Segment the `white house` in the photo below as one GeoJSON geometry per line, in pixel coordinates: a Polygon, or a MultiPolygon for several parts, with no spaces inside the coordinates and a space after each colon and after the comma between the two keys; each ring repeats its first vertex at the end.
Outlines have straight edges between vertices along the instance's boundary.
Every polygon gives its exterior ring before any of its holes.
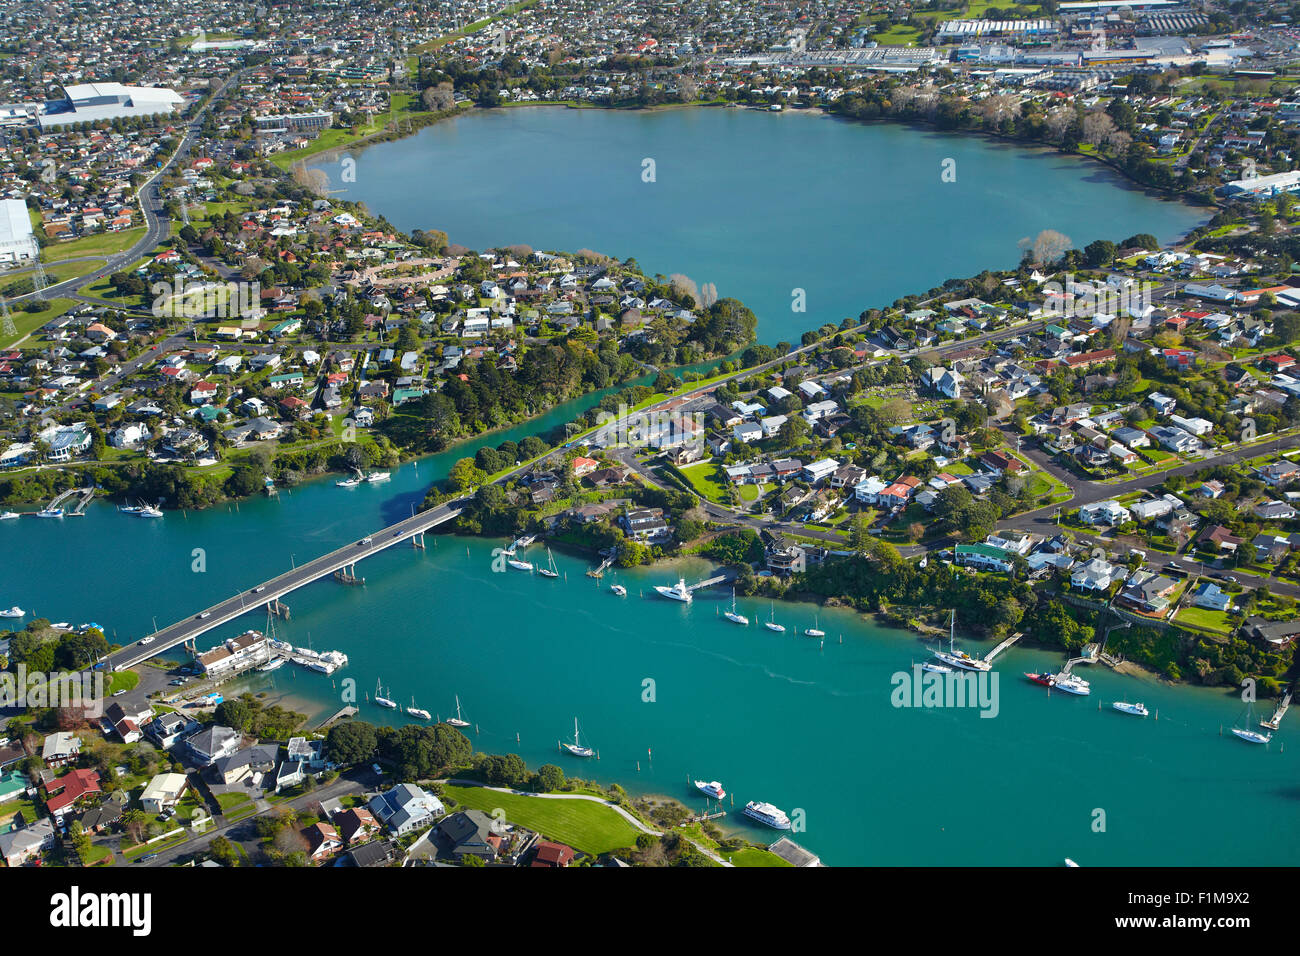
{"type": "Polygon", "coordinates": [[[1071,582],[1074,587],[1085,590],[1103,591],[1109,588],[1112,582],[1123,577],[1126,573],[1124,568],[1114,566],[1104,559],[1100,558],[1095,558],[1090,561],[1075,568],[1071,575],[1071,582]]]}
{"type": "Polygon", "coordinates": [[[1211,582],[1205,582],[1196,590],[1193,600],[1198,607],[1222,611],[1226,611],[1230,602],[1230,596],[1215,584],[1211,582]]]}
{"type": "Polygon", "coordinates": [[[177,804],[188,785],[187,777],[183,774],[167,772],[156,775],[146,786],[140,796],[141,805],[146,811],[157,814],[177,804]]]}
{"type": "Polygon", "coordinates": [[[803,477],[811,483],[817,483],[831,476],[839,467],[839,462],[833,459],[828,458],[813,462],[805,466],[803,470],[803,477]]]}
{"type": "Polygon", "coordinates": [[[1082,523],[1093,525],[1109,525],[1113,526],[1125,524],[1132,520],[1132,513],[1116,501],[1112,499],[1084,505],[1079,510],[1079,518],[1082,523]]]}
{"type": "Polygon", "coordinates": [[[757,423],[747,422],[733,426],[733,436],[738,442],[747,443],[761,440],[764,436],[764,430],[762,426],[757,423]]]}

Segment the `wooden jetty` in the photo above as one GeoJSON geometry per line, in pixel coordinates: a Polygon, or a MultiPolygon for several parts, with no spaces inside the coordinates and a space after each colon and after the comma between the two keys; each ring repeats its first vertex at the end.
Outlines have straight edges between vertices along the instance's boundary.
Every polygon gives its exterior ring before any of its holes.
{"type": "Polygon", "coordinates": [[[1280,724],[1288,709],[1292,698],[1292,692],[1289,688],[1282,698],[1271,717],[1265,720],[1260,720],[1260,725],[1269,730],[1275,730],[1279,729],[1280,724]]]}
{"type": "Polygon", "coordinates": [[[991,662],[1002,652],[1013,645],[1024,636],[1023,632],[1016,632],[996,646],[985,655],[984,661],[991,662]]]}

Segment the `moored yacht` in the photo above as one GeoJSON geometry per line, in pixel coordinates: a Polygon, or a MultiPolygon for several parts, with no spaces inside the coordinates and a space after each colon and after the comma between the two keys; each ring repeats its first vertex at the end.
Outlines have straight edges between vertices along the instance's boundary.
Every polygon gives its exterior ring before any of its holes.
{"type": "Polygon", "coordinates": [[[726,618],[736,624],[745,625],[749,625],[749,619],[745,616],[737,612],[736,607],[736,601],[734,587],[733,589],[733,597],[731,609],[723,614],[726,618]]]}
{"type": "Polygon", "coordinates": [[[11,511],[6,511],[0,514],[0,520],[12,520],[20,517],[19,513],[11,511]]]}
{"type": "Polygon", "coordinates": [[[1090,685],[1088,681],[1071,673],[1063,672],[1056,675],[1054,679],[1053,687],[1075,695],[1084,696],[1091,695],[1090,685]]]}
{"type": "Polygon", "coordinates": [[[920,666],[923,671],[934,673],[947,674],[953,673],[953,669],[944,664],[931,661],[925,661],[920,666]]]}
{"type": "Polygon", "coordinates": [[[409,715],[426,720],[432,719],[432,715],[427,710],[420,708],[415,705],[414,697],[413,696],[411,705],[405,708],[405,712],[409,715]]]}
{"type": "Polygon", "coordinates": [[[507,564],[512,568],[522,571],[530,572],[534,570],[532,563],[521,559],[512,557],[508,559],[507,564]]]}
{"type": "Polygon", "coordinates": [[[258,670],[262,672],[271,672],[276,670],[283,666],[285,662],[284,657],[277,657],[259,667],[258,670]]]}
{"type": "Polygon", "coordinates": [[[1129,714],[1142,717],[1148,716],[1148,710],[1143,703],[1139,702],[1135,703],[1123,702],[1118,701],[1113,703],[1113,708],[1118,711],[1129,714]]]}
{"type": "Polygon", "coordinates": [[[548,578],[557,578],[560,576],[555,564],[552,553],[548,547],[547,551],[548,557],[548,566],[537,569],[537,573],[548,578]]]}
{"type": "Polygon", "coordinates": [[[380,472],[371,472],[365,476],[365,481],[371,483],[385,481],[391,477],[390,473],[386,471],[380,472]]]}
{"type": "Polygon", "coordinates": [[[1254,744],[1267,744],[1271,739],[1273,733],[1264,734],[1251,730],[1243,729],[1234,727],[1231,732],[1241,739],[1254,744]]]}
{"type": "Polygon", "coordinates": [[[398,705],[396,702],[380,694],[381,686],[379,681],[377,681],[376,692],[374,699],[374,703],[379,706],[390,709],[396,709],[398,705]]]}
{"type": "Polygon", "coordinates": [[[1055,676],[1045,672],[1039,673],[1025,672],[1025,677],[1031,681],[1047,687],[1053,686],[1055,682],[1055,676]]]}
{"type": "Polygon", "coordinates": [[[721,800],[725,798],[726,793],[721,784],[716,781],[709,782],[697,780],[693,782],[697,789],[714,799],[721,800]]]}
{"type": "Polygon", "coordinates": [[[579,737],[578,724],[577,718],[575,716],[575,732],[573,743],[564,742],[562,747],[572,755],[587,758],[592,757],[596,754],[593,749],[589,747],[581,745],[579,737]]]}
{"type": "Polygon", "coordinates": [[[747,803],[743,812],[747,816],[776,829],[787,830],[791,828],[791,824],[787,815],[780,809],[769,803],[751,801],[747,803]]]}
{"type": "Polygon", "coordinates": [[[774,602],[773,602],[770,613],[769,622],[764,622],[764,626],[769,630],[780,633],[784,633],[786,629],[784,625],[777,624],[774,620],[774,602]]]}
{"type": "Polygon", "coordinates": [[[458,728],[469,727],[469,722],[463,719],[461,715],[461,707],[458,696],[456,696],[456,718],[449,718],[445,723],[458,728]]]}
{"type": "Polygon", "coordinates": [[[692,595],[690,590],[683,578],[679,578],[677,585],[667,586],[658,585],[654,588],[660,595],[666,598],[684,603],[691,603],[692,599],[692,595]]]}
{"type": "Polygon", "coordinates": [[[362,483],[362,479],[358,477],[352,477],[350,478],[336,480],[335,484],[338,487],[350,488],[355,487],[362,483]]]}
{"type": "Polygon", "coordinates": [[[61,508],[46,508],[35,513],[38,518],[60,518],[64,517],[64,510],[61,508]]]}
{"type": "Polygon", "coordinates": [[[0,610],[0,617],[9,618],[22,618],[27,612],[16,605],[8,609],[0,610]]]}
{"type": "Polygon", "coordinates": [[[621,584],[616,583],[611,585],[610,590],[613,593],[619,596],[627,596],[627,588],[621,584]]]}

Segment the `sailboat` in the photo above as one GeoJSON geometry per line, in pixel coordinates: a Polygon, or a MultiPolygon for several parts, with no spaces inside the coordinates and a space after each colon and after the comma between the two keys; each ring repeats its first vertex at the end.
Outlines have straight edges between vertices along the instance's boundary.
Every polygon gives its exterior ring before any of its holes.
{"type": "Polygon", "coordinates": [[[461,716],[461,707],[458,696],[456,696],[456,717],[447,719],[446,723],[457,728],[469,727],[469,722],[464,720],[461,716]]]}
{"type": "Polygon", "coordinates": [[[571,754],[575,756],[586,758],[594,756],[595,751],[588,747],[582,746],[580,743],[577,718],[575,716],[575,733],[573,743],[564,743],[562,747],[571,754]]]}
{"type": "Polygon", "coordinates": [[[731,609],[723,614],[726,618],[736,624],[745,625],[749,625],[749,619],[745,616],[737,612],[736,607],[736,602],[735,591],[733,587],[732,592],[733,597],[731,609]]]}
{"type": "Polygon", "coordinates": [[[815,624],[813,628],[804,628],[804,634],[809,637],[817,638],[821,638],[825,636],[825,632],[818,627],[819,622],[817,613],[815,616],[815,624]]]}
{"type": "Polygon", "coordinates": [[[954,648],[955,616],[955,608],[950,614],[950,638],[948,651],[936,650],[933,655],[944,664],[964,670],[973,671],[989,671],[992,667],[992,663],[971,656],[954,648]]]}
{"type": "Polygon", "coordinates": [[[381,688],[380,681],[377,679],[376,694],[373,702],[379,706],[395,710],[398,706],[395,701],[381,695],[381,688]]]}
{"type": "Polygon", "coordinates": [[[416,706],[414,697],[412,696],[411,705],[405,708],[406,713],[412,716],[427,720],[431,719],[432,715],[428,711],[416,706]]]}
{"type": "Polygon", "coordinates": [[[548,567],[537,569],[537,573],[548,578],[559,578],[559,572],[557,571],[551,550],[547,548],[548,560],[548,567]]]}
{"type": "Polygon", "coordinates": [[[784,625],[777,624],[774,620],[774,603],[773,601],[771,609],[769,621],[763,625],[768,629],[775,632],[784,633],[786,629],[784,625]]]}
{"type": "Polygon", "coordinates": [[[507,557],[507,563],[510,567],[521,571],[532,572],[534,568],[533,564],[515,555],[518,545],[518,541],[511,541],[506,548],[502,549],[502,554],[507,557]]]}
{"type": "MultiPolygon", "coordinates": [[[[1270,742],[1272,737],[1272,732],[1262,733],[1242,727],[1234,726],[1231,730],[1234,735],[1241,739],[1254,744],[1266,744],[1270,742]]],[[[1247,703],[1244,723],[1247,727],[1254,723],[1253,710],[1253,701],[1247,703]]]]}

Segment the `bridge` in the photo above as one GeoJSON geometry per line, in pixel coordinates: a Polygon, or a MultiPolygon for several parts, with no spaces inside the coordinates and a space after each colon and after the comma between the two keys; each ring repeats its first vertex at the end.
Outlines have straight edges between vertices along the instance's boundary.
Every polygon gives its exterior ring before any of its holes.
{"type": "Polygon", "coordinates": [[[419,540],[423,533],[459,515],[467,499],[455,499],[389,526],[347,546],[335,550],[208,608],[191,617],[161,629],[139,642],[124,647],[105,658],[106,666],[115,671],[135,666],[156,655],[194,640],[199,636],[244,614],[277,603],[281,597],[307,584],[345,569],[353,569],[357,562],[400,543],[419,540]]]}

